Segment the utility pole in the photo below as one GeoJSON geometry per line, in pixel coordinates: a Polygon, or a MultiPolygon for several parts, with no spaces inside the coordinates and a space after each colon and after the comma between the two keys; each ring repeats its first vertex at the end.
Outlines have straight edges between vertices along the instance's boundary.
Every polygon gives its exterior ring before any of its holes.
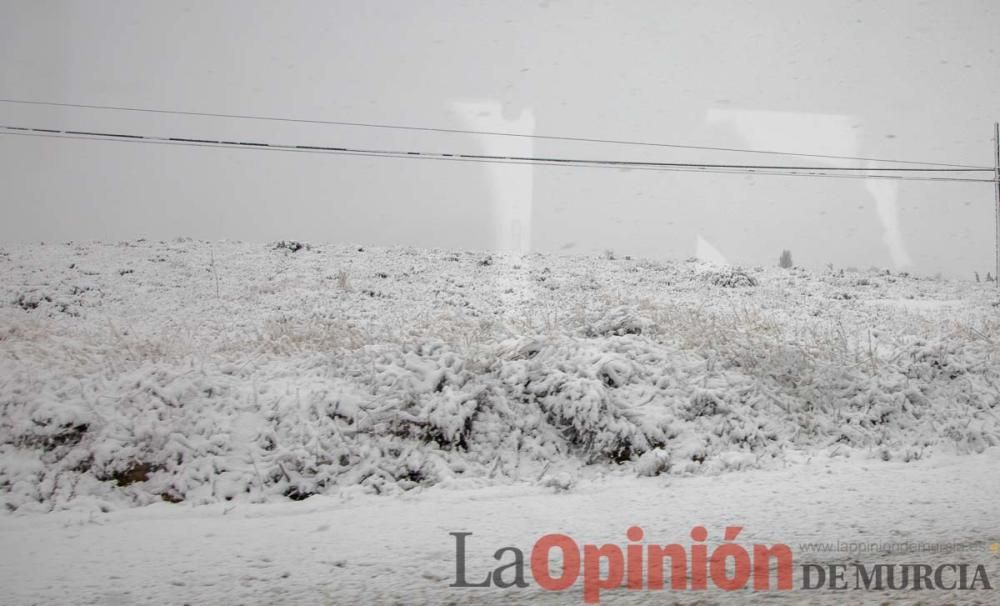
{"type": "Polygon", "coordinates": [[[995,191],[996,197],[995,220],[996,224],[995,241],[995,264],[994,283],[997,288],[1000,288],[1000,123],[995,123],[994,141],[995,145],[995,191]]]}

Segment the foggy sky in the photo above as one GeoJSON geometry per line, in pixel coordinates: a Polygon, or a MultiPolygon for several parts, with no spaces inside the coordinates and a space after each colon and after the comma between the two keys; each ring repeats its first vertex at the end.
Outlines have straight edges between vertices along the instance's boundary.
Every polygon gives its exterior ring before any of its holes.
{"type": "MultiPolygon", "coordinates": [[[[992,125],[1000,115],[1000,5],[991,1],[778,1],[462,2],[455,1],[319,2],[24,2],[0,1],[0,98],[547,134],[992,165],[992,125]]],[[[0,136],[0,242],[189,237],[267,241],[277,239],[468,249],[503,247],[576,254],[604,251],[663,258],[702,256],[743,264],[773,264],[786,247],[801,266],[881,266],[964,278],[993,269],[993,185],[677,173],[535,166],[529,167],[0,136]]],[[[0,124],[190,137],[229,137],[278,143],[389,148],[439,152],[510,153],[591,158],[826,165],[822,160],[649,148],[0,104],[0,124]]]]}

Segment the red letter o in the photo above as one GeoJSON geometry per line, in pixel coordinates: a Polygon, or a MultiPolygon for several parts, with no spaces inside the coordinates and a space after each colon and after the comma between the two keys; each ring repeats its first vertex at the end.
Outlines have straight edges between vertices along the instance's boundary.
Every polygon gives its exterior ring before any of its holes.
{"type": "Polygon", "coordinates": [[[546,590],[555,591],[565,590],[575,583],[579,575],[580,557],[578,546],[571,537],[561,534],[548,534],[540,538],[533,547],[531,558],[531,569],[534,577],[539,586],[546,590]],[[549,566],[549,553],[552,548],[558,548],[562,550],[563,556],[563,567],[562,576],[554,578],[550,575],[549,566]]]}

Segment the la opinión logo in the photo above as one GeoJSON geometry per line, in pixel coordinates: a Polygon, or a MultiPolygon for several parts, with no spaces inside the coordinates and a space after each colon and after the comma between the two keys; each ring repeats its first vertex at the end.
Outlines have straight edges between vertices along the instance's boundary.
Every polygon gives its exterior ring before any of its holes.
{"type": "MultiPolygon", "coordinates": [[[[452,532],[455,542],[455,579],[450,588],[528,588],[527,571],[538,587],[550,591],[565,591],[581,582],[584,603],[599,603],[602,591],[623,588],[632,591],[661,591],[668,585],[672,591],[724,590],[785,591],[793,589],[793,554],[791,548],[784,543],[743,545],[735,542],[743,528],[739,526],[726,526],[722,543],[709,550],[707,528],[697,525],[690,530],[691,545],[644,543],[645,533],[639,526],[631,526],[626,533],[627,544],[582,544],[566,534],[545,534],[534,543],[527,561],[523,550],[513,546],[502,547],[492,554],[498,565],[491,571],[479,571],[471,581],[467,570],[466,555],[471,532],[452,532]],[[561,566],[553,567],[553,561],[561,561],[561,566]]],[[[965,563],[882,563],[866,564],[854,562],[850,564],[830,564],[806,563],[801,566],[801,590],[992,590],[985,566],[965,563]]],[[[996,554],[1000,551],[994,543],[989,550],[996,554]]]]}
{"type": "MultiPolygon", "coordinates": [[[[792,590],[793,555],[786,544],[765,545],[755,544],[749,549],[735,542],[743,527],[731,526],[724,530],[724,543],[709,552],[707,528],[695,525],[690,532],[691,545],[642,543],[645,534],[642,528],[633,525],[626,532],[627,543],[624,547],[614,544],[580,544],[570,536],[563,534],[547,534],[538,539],[531,548],[530,571],[534,582],[544,590],[562,591],[574,586],[582,578],[584,603],[599,603],[601,591],[622,587],[635,591],[664,589],[668,573],[672,590],[706,590],[711,586],[726,591],[745,589],[751,581],[753,589],[759,591],[771,590],[771,570],[775,576],[774,589],[792,590]],[[561,556],[561,570],[553,571],[549,564],[553,555],[561,556]]],[[[455,539],[456,559],[455,581],[449,587],[482,588],[493,586],[501,588],[526,587],[524,551],[516,547],[508,546],[495,550],[493,558],[502,564],[471,582],[467,576],[466,563],[467,540],[473,532],[451,532],[455,539]]]]}

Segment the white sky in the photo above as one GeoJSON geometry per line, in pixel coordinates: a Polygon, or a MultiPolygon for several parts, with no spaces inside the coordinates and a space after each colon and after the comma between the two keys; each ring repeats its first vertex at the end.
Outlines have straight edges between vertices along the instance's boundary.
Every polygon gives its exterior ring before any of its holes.
{"type": "MultiPolygon", "coordinates": [[[[993,1],[725,1],[515,2],[403,1],[371,2],[28,2],[0,0],[0,97],[78,103],[524,132],[992,165],[992,125],[1000,116],[1000,3],[993,1]]],[[[584,254],[613,249],[619,254],[685,259],[699,251],[742,264],[773,264],[785,247],[802,266],[883,266],[967,278],[993,269],[993,192],[991,184],[859,181],[492,165],[0,136],[0,241],[172,238],[268,240],[290,237],[312,241],[475,249],[502,247],[584,254]]],[[[806,159],[521,140],[0,104],[0,124],[197,137],[226,137],[294,144],[371,146],[442,152],[519,153],[598,158],[818,164],[806,159]]]]}

